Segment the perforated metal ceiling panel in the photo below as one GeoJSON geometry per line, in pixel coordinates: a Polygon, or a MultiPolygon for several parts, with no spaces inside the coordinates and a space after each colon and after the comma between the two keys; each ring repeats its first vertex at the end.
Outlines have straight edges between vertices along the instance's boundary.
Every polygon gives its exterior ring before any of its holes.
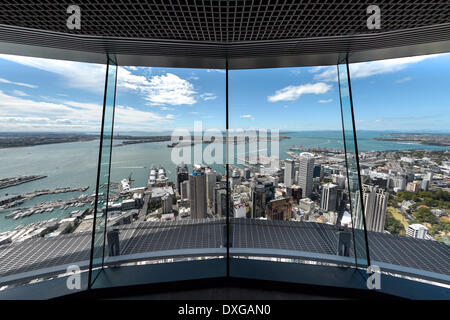
{"type": "MultiPolygon", "coordinates": [[[[208,0],[134,1],[127,0],[113,1],[86,0],[72,2],[80,6],[82,17],[81,30],[69,30],[66,26],[68,2],[37,0],[17,0],[0,4],[0,23],[10,25],[65,33],[112,37],[219,42],[232,42],[310,38],[361,34],[369,32],[366,24],[368,15],[366,9],[374,1],[353,1],[343,0],[321,1],[304,1],[282,0],[260,1],[253,0],[241,1],[208,0]]],[[[446,0],[411,1],[379,0],[375,2],[381,8],[382,30],[370,30],[370,32],[382,32],[413,28],[449,22],[450,1],[446,0]]]]}
{"type": "Polygon", "coordinates": [[[200,0],[142,1],[123,0],[114,2],[93,0],[75,1],[81,10],[81,30],[69,30],[66,25],[68,3],[38,0],[34,1],[18,0],[0,4],[0,52],[5,53],[100,63],[106,63],[105,54],[115,54],[119,64],[149,66],[207,68],[225,68],[225,59],[230,69],[323,65],[336,64],[341,54],[349,54],[349,62],[356,62],[444,52],[450,51],[450,0],[414,1],[380,0],[375,2],[381,9],[381,28],[368,30],[367,25],[367,8],[373,1],[330,0],[326,1],[299,1],[285,0],[259,1],[255,0],[237,1],[200,0]]]}

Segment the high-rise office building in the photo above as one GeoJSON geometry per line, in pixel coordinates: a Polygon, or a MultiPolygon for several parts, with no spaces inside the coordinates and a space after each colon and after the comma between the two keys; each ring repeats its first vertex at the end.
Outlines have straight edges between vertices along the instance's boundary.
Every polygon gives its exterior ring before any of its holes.
{"type": "Polygon", "coordinates": [[[265,212],[267,203],[272,200],[275,196],[275,189],[272,182],[267,180],[263,180],[257,179],[252,182],[251,191],[252,208],[251,213],[251,218],[255,218],[266,217],[265,212]]]}
{"type": "Polygon", "coordinates": [[[338,186],[334,184],[330,183],[328,183],[323,185],[321,197],[321,209],[325,211],[336,211],[337,197],[337,192],[338,186]]]}
{"type": "MultiPolygon", "coordinates": [[[[388,193],[383,189],[382,189],[377,186],[363,185],[363,199],[365,219],[366,223],[366,227],[368,231],[383,232],[385,223],[386,215],[386,211],[388,199],[388,193]]],[[[361,209],[361,203],[360,199],[359,192],[355,192],[355,196],[356,208],[357,212],[354,219],[355,228],[362,229],[362,220],[359,213],[361,209]]]]}
{"type": "Polygon", "coordinates": [[[183,163],[177,165],[176,172],[176,180],[178,193],[181,195],[181,183],[184,181],[188,180],[189,176],[187,165],[183,163]]]}
{"type": "Polygon", "coordinates": [[[191,219],[199,219],[206,218],[207,209],[206,180],[206,176],[204,168],[195,165],[193,173],[189,175],[189,191],[190,209],[191,219]]]}
{"type": "Polygon", "coordinates": [[[340,189],[345,189],[346,176],[339,174],[332,174],[332,181],[333,183],[338,185],[340,189]]]}
{"type": "Polygon", "coordinates": [[[180,184],[180,196],[182,200],[189,199],[189,180],[186,180],[181,183],[180,184]]]}
{"type": "Polygon", "coordinates": [[[292,197],[293,203],[298,203],[299,201],[302,197],[302,191],[301,187],[296,185],[292,185],[292,186],[286,188],[286,193],[288,197],[292,197]]]}
{"type": "Polygon", "coordinates": [[[252,188],[252,203],[251,218],[257,218],[264,217],[265,215],[266,198],[265,195],[264,185],[258,184],[258,186],[257,184],[253,190],[252,188]]]}
{"type": "Polygon", "coordinates": [[[315,166],[314,164],[313,178],[318,178],[322,179],[323,177],[323,170],[321,165],[320,164],[316,164],[315,166]]]}
{"type": "Polygon", "coordinates": [[[245,168],[244,171],[244,178],[247,180],[251,178],[251,172],[249,168],[245,168]]]}
{"type": "Polygon", "coordinates": [[[284,178],[284,183],[286,187],[289,187],[296,182],[294,180],[295,176],[295,164],[294,160],[290,159],[286,159],[285,161],[284,178]]]}
{"type": "Polygon", "coordinates": [[[207,200],[207,204],[209,208],[212,208],[213,206],[214,189],[216,186],[217,175],[215,171],[207,168],[206,173],[206,180],[207,200]]]}
{"type": "Polygon", "coordinates": [[[218,184],[219,185],[215,187],[214,192],[213,206],[215,215],[221,217],[227,216],[226,215],[226,211],[227,209],[226,204],[227,192],[226,187],[221,186],[218,184]]]}
{"type": "Polygon", "coordinates": [[[400,175],[394,178],[394,187],[397,188],[398,191],[404,191],[406,187],[406,179],[405,177],[400,175]]]}
{"type": "Polygon", "coordinates": [[[238,169],[234,169],[231,173],[230,181],[230,187],[233,188],[236,186],[241,184],[241,180],[240,171],[238,169]]]}
{"type": "Polygon", "coordinates": [[[302,189],[302,198],[308,197],[311,195],[313,187],[313,179],[314,161],[314,157],[310,154],[305,153],[300,156],[299,163],[298,180],[298,184],[302,189]]]}
{"type": "Polygon", "coordinates": [[[422,179],[421,185],[421,189],[425,191],[427,191],[429,187],[430,181],[431,180],[425,179],[423,181],[422,179]]]}

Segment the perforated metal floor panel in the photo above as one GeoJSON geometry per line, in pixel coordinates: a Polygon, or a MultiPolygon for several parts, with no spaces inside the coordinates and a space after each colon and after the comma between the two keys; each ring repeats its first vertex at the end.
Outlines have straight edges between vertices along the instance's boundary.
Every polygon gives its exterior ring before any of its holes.
{"type": "MultiPolygon", "coordinates": [[[[338,226],[305,222],[274,221],[243,219],[231,219],[231,229],[233,233],[233,248],[255,248],[293,250],[325,254],[335,254],[338,226]]],[[[220,248],[223,243],[223,235],[225,223],[225,219],[210,219],[208,220],[187,220],[180,222],[171,221],[163,222],[142,222],[120,227],[121,255],[181,249],[220,248]]],[[[90,233],[83,232],[51,238],[45,238],[33,239],[18,243],[0,246],[0,278],[9,275],[87,260],[89,256],[91,241],[90,233]]],[[[442,274],[450,275],[450,247],[443,243],[372,232],[368,232],[371,260],[400,266],[409,267],[442,274]]]]}

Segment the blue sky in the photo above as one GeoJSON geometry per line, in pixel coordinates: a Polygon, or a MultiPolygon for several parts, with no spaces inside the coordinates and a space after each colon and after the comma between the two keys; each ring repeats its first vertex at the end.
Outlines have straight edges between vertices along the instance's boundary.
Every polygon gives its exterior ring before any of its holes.
{"type": "MultiPolygon", "coordinates": [[[[74,131],[99,132],[106,66],[93,64],[5,55],[0,55],[0,131],[74,131]]],[[[443,54],[376,61],[351,65],[352,88],[357,130],[418,131],[450,131],[450,54],[443,54]]],[[[277,128],[281,130],[339,130],[341,125],[336,66],[324,67],[265,69],[253,70],[234,70],[229,72],[229,112],[231,128],[277,128]]],[[[203,121],[203,127],[223,129],[225,125],[225,74],[224,70],[127,67],[119,67],[116,106],[116,132],[170,130],[174,128],[193,128],[194,121],[203,121]]]]}

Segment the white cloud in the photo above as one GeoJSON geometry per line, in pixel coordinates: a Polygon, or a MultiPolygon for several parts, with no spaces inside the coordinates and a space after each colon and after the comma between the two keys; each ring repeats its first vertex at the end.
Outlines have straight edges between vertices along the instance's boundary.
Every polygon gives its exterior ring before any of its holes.
{"type": "Polygon", "coordinates": [[[268,102],[288,101],[292,101],[298,99],[301,95],[306,94],[322,94],[328,92],[332,87],[331,85],[321,82],[319,83],[311,84],[309,83],[301,85],[295,86],[289,86],[282,89],[276,91],[274,95],[268,97],[268,102]]]}
{"type": "Polygon", "coordinates": [[[205,94],[201,94],[200,97],[202,99],[205,101],[212,100],[214,100],[218,97],[215,94],[211,93],[203,93],[205,94]]]}
{"type": "MultiPolygon", "coordinates": [[[[315,73],[319,72],[319,71],[327,68],[331,68],[332,67],[324,66],[317,66],[315,67],[311,67],[309,70],[310,73],[315,73]]],[[[336,68],[335,66],[334,68],[336,68]]]]}
{"type": "Polygon", "coordinates": [[[404,78],[396,80],[396,83],[400,83],[398,84],[403,83],[409,81],[413,80],[412,79],[412,77],[404,77],[404,78]]]}
{"type": "Polygon", "coordinates": [[[64,82],[67,86],[96,92],[103,92],[104,88],[106,67],[105,65],[59,60],[39,58],[20,56],[0,54],[0,59],[11,61],[23,65],[35,68],[56,74],[64,78],[64,82]]]}
{"type": "Polygon", "coordinates": [[[327,99],[325,100],[320,100],[317,102],[322,103],[329,103],[333,102],[333,99],[327,99]]]}
{"type": "MultiPolygon", "coordinates": [[[[366,78],[374,75],[390,73],[396,72],[407,68],[409,65],[423,61],[440,55],[434,54],[430,55],[408,57],[373,61],[369,62],[353,63],[349,65],[351,79],[366,78]]],[[[338,79],[336,67],[323,67],[314,71],[323,71],[314,75],[314,80],[319,81],[337,81],[338,79]]]]}
{"type": "Polygon", "coordinates": [[[17,96],[21,96],[23,97],[28,96],[28,94],[20,90],[13,90],[13,94],[17,96]]]}
{"type": "Polygon", "coordinates": [[[119,68],[118,79],[118,87],[122,87],[128,89],[140,92],[151,105],[191,105],[197,102],[195,98],[196,91],[194,90],[194,86],[188,81],[172,73],[168,73],[161,75],[157,75],[153,76],[149,79],[144,76],[132,74],[130,71],[123,68],[119,68]]]}
{"type": "MultiPolygon", "coordinates": [[[[147,75],[141,75],[135,74],[132,72],[140,69],[136,67],[118,67],[117,87],[140,92],[149,103],[153,105],[191,105],[197,102],[195,97],[196,93],[192,84],[188,81],[172,73],[156,76],[151,76],[151,71],[149,67],[145,69],[147,75]]],[[[85,63],[29,57],[0,54],[0,59],[11,61],[26,66],[53,73],[58,75],[64,79],[63,83],[69,87],[82,89],[98,93],[104,91],[106,65],[85,63]]],[[[38,86],[23,83],[15,83],[5,79],[0,78],[0,82],[25,86],[33,88],[38,86]]],[[[209,100],[213,99],[213,95],[206,94],[205,100],[209,100]]],[[[210,70],[213,71],[223,71],[221,70],[210,70]]]]}
{"type": "Polygon", "coordinates": [[[145,76],[133,74],[128,68],[120,67],[118,67],[117,84],[118,87],[121,87],[132,90],[137,90],[150,85],[150,83],[145,76]]]}
{"type": "MultiPolygon", "coordinates": [[[[8,95],[0,91],[0,131],[18,131],[22,130],[27,131],[38,130],[55,131],[66,131],[70,130],[83,131],[100,131],[102,112],[102,105],[91,103],[86,103],[74,101],[66,101],[59,103],[55,103],[44,101],[39,101],[28,98],[17,97],[8,95]]],[[[116,107],[116,123],[130,127],[141,128],[152,127],[163,124],[175,118],[173,114],[162,115],[152,112],[143,111],[130,107],[120,105],[116,107]]]]}
{"type": "Polygon", "coordinates": [[[240,118],[244,118],[254,120],[255,119],[252,115],[248,114],[244,115],[241,115],[240,118]]]}
{"type": "Polygon", "coordinates": [[[336,67],[331,67],[326,66],[328,67],[321,67],[319,70],[319,66],[317,69],[315,72],[315,73],[320,71],[321,69],[322,71],[321,72],[314,75],[313,79],[317,81],[336,81],[337,83],[338,79],[337,71],[336,67]]]}
{"type": "Polygon", "coordinates": [[[189,82],[171,73],[167,73],[166,75],[154,76],[150,79],[150,84],[148,90],[148,94],[146,98],[152,104],[159,104],[182,105],[184,104],[191,105],[197,102],[194,97],[195,92],[193,85],[189,82]]]}
{"type": "Polygon", "coordinates": [[[225,73],[226,71],[222,69],[206,69],[206,72],[209,72],[207,73],[212,72],[225,73]]]}
{"type": "MultiPolygon", "coordinates": [[[[9,84],[20,86],[31,88],[39,88],[37,87],[39,86],[30,84],[19,82],[15,82],[2,78],[0,78],[0,83],[4,83],[9,84]]],[[[1,59],[1,54],[0,57],[1,59]]]]}

